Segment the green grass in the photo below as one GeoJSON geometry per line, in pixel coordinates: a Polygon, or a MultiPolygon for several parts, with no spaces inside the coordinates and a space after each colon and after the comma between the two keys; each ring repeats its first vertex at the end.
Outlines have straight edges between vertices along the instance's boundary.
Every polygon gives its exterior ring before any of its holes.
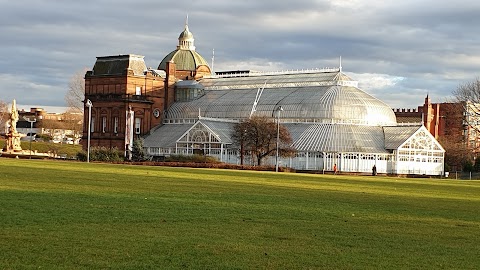
{"type": "MultiPolygon", "coordinates": [[[[65,155],[70,158],[75,158],[78,152],[80,152],[82,149],[81,145],[61,144],[49,142],[43,142],[39,141],[37,142],[32,142],[32,150],[35,150],[41,153],[45,153],[49,152],[56,153],[59,155],[65,155]]],[[[21,141],[21,146],[23,150],[30,150],[30,141],[21,141]]],[[[5,140],[0,140],[0,149],[4,148],[5,140]]]]}
{"type": "Polygon", "coordinates": [[[316,175],[224,170],[135,166],[39,160],[19,160],[0,158],[0,269],[7,269],[296,269],[477,269],[480,264],[480,181],[466,181],[345,176],[341,175],[316,175]]]}

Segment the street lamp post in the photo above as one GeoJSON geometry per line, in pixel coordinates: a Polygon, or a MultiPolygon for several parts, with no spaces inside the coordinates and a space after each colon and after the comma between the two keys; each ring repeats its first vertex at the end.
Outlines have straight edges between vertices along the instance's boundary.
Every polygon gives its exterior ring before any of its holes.
{"type": "Polygon", "coordinates": [[[31,119],[26,117],[23,118],[30,123],[30,138],[29,149],[30,147],[29,157],[31,160],[32,152],[32,145],[33,133],[32,129],[33,131],[33,123],[37,122],[36,121],[36,118],[31,119]]]}
{"type": "Polygon", "coordinates": [[[245,145],[244,147],[245,141],[245,139],[247,131],[245,128],[242,132],[241,139],[241,143],[240,148],[241,146],[240,153],[240,159],[241,165],[244,165],[245,149],[245,145]]]}
{"type": "Polygon", "coordinates": [[[282,110],[283,112],[283,108],[284,107],[281,106],[277,107],[275,111],[276,111],[277,121],[277,130],[276,147],[276,160],[275,171],[278,172],[279,164],[279,134],[280,118],[280,114],[282,110]]]}
{"type": "Polygon", "coordinates": [[[88,126],[87,143],[87,163],[89,163],[90,155],[90,142],[91,124],[91,109],[93,106],[92,102],[88,99],[87,98],[86,105],[89,109],[88,120],[88,126]]]}

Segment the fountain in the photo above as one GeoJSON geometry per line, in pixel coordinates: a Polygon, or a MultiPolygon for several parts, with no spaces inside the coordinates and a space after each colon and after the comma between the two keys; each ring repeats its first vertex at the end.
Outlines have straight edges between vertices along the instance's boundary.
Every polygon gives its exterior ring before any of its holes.
{"type": "Polygon", "coordinates": [[[5,157],[26,158],[30,157],[31,158],[47,158],[50,156],[45,153],[38,153],[35,151],[27,150],[22,150],[21,145],[20,138],[23,136],[16,130],[16,125],[19,119],[18,112],[16,106],[16,102],[17,101],[13,100],[11,109],[10,114],[8,132],[5,136],[6,140],[4,147],[0,153],[1,156],[5,157]]]}

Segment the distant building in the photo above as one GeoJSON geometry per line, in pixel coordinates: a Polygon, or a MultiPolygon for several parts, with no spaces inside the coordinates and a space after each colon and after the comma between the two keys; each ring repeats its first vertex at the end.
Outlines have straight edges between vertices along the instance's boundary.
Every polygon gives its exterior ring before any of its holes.
{"type": "Polygon", "coordinates": [[[31,108],[30,111],[20,110],[19,113],[19,119],[16,127],[18,132],[25,135],[32,133],[38,136],[43,134],[48,135],[56,142],[62,142],[67,137],[72,138],[75,143],[79,143],[81,136],[81,127],[82,129],[81,115],[71,115],[67,113],[49,113],[41,108],[31,108]]]}
{"type": "Polygon", "coordinates": [[[441,103],[432,103],[428,95],[423,104],[416,109],[394,109],[395,116],[399,125],[424,125],[427,130],[437,139],[458,137],[462,139],[466,147],[476,152],[480,145],[480,137],[477,131],[480,127],[480,118],[477,105],[468,102],[456,103],[447,102],[441,103]]]}

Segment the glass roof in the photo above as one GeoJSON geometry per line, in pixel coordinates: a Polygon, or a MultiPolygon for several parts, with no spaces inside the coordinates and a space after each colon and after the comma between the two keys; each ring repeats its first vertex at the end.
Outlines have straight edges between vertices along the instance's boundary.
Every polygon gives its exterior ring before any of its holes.
{"type": "MultiPolygon", "coordinates": [[[[290,132],[293,142],[292,146],[297,150],[303,152],[381,153],[387,153],[398,148],[423,127],[397,126],[393,110],[383,102],[356,87],[356,83],[338,69],[336,72],[313,72],[309,73],[256,75],[236,73],[235,76],[202,79],[200,83],[204,88],[204,95],[195,100],[183,102],[175,102],[168,111],[165,123],[145,139],[145,147],[174,148],[179,139],[194,127],[206,131],[226,147],[232,143],[231,135],[235,121],[250,117],[252,110],[256,116],[274,117],[273,112],[281,105],[283,109],[280,115],[281,122],[290,132]]],[[[182,82],[179,87],[189,87],[190,83],[182,82]]]]}
{"type": "Polygon", "coordinates": [[[249,117],[257,97],[257,102],[254,115],[272,117],[274,111],[279,105],[284,109],[280,116],[282,122],[344,123],[374,126],[396,125],[396,118],[391,108],[383,102],[352,85],[356,85],[347,76],[340,72],[317,72],[315,73],[307,73],[221,78],[209,78],[199,81],[205,88],[205,95],[196,100],[185,102],[177,102],[172,105],[167,114],[167,119],[187,119],[198,118],[199,112],[202,117],[226,119],[243,119],[249,117]]]}
{"type": "MultiPolygon", "coordinates": [[[[333,152],[356,153],[387,153],[392,149],[391,145],[400,145],[413,135],[420,127],[405,127],[401,126],[393,127],[365,126],[360,125],[338,124],[298,123],[284,123],[284,125],[289,131],[293,141],[292,145],[297,151],[306,152],[333,152]]],[[[218,138],[222,144],[232,144],[231,136],[235,122],[227,122],[211,121],[207,119],[201,119],[196,124],[192,123],[176,124],[166,124],[157,129],[155,132],[146,138],[144,143],[145,147],[175,148],[176,142],[190,129],[195,126],[202,126],[218,138]]]]}
{"type": "Polygon", "coordinates": [[[292,146],[298,151],[303,151],[310,152],[314,151],[323,152],[339,152],[362,153],[387,153],[385,146],[385,139],[382,127],[374,126],[348,125],[316,124],[302,124],[304,123],[295,124],[289,123],[284,125],[288,128],[294,142],[292,146]]]}

